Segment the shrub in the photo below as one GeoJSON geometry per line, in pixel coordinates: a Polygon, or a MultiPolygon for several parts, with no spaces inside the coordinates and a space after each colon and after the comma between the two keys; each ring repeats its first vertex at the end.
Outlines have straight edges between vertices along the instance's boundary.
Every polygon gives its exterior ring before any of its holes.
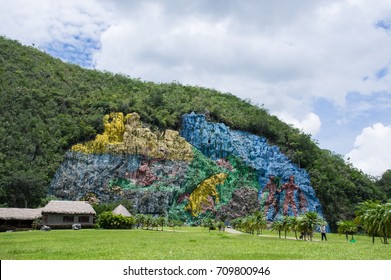
{"type": "Polygon", "coordinates": [[[98,226],[105,229],[131,229],[135,224],[135,219],[132,217],[127,217],[120,215],[113,214],[112,212],[108,211],[106,212],[102,212],[99,216],[97,222],[98,226]]]}

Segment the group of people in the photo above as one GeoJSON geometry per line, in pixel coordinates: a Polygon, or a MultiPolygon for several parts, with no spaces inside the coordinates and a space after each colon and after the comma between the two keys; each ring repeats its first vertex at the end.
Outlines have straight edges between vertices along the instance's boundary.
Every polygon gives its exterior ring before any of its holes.
{"type": "MultiPolygon", "coordinates": [[[[321,240],[323,241],[327,241],[326,231],[327,233],[326,227],[325,225],[321,225],[319,229],[321,234],[321,240]]],[[[306,237],[307,237],[305,232],[301,232],[301,235],[300,233],[299,239],[304,240],[302,239],[306,239],[306,237]]],[[[309,237],[310,240],[312,240],[312,232],[309,237]]]]}

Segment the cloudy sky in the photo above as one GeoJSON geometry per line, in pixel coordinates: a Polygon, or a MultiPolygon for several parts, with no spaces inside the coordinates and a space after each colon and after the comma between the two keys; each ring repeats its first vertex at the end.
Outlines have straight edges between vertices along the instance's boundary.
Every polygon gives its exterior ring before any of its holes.
{"type": "Polygon", "coordinates": [[[147,81],[162,82],[176,81],[182,84],[203,86],[234,94],[244,99],[251,99],[254,104],[263,105],[272,114],[312,135],[321,147],[342,155],[356,167],[371,175],[378,176],[391,167],[391,72],[391,0],[342,0],[338,1],[308,0],[297,1],[281,0],[272,1],[262,0],[148,0],[140,1],[112,0],[0,0],[0,34],[28,45],[33,45],[61,59],[87,67],[121,73],[147,81]]]}

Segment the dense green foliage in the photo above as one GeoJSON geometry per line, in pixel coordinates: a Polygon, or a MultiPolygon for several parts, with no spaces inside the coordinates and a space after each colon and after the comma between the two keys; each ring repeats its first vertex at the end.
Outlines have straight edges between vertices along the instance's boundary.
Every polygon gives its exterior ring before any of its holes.
{"type": "Polygon", "coordinates": [[[340,156],[319,148],[309,135],[303,133],[272,116],[262,107],[256,106],[229,93],[223,94],[212,89],[183,85],[176,83],[158,84],[111,73],[84,69],[76,65],[64,63],[32,47],[25,47],[16,42],[0,37],[0,205],[12,207],[36,207],[46,194],[46,190],[54,173],[62,161],[65,151],[75,144],[91,139],[103,130],[102,121],[103,115],[115,111],[127,113],[138,112],[143,122],[148,123],[153,129],[180,128],[182,114],[193,111],[206,114],[211,121],[223,122],[232,128],[247,131],[266,137],[271,144],[278,145],[285,154],[295,163],[309,171],[313,186],[322,204],[326,219],[332,227],[340,219],[349,219],[353,216],[354,204],[369,199],[385,200],[390,194],[389,187],[380,189],[373,180],[344,161],[340,156]]]}
{"type": "Polygon", "coordinates": [[[390,169],[383,173],[382,177],[378,180],[377,184],[382,191],[386,194],[388,198],[391,198],[391,171],[390,169]]]}
{"type": "Polygon", "coordinates": [[[104,229],[132,229],[136,222],[134,218],[132,216],[130,217],[126,217],[122,215],[118,215],[111,213],[113,212],[107,211],[109,212],[102,212],[99,216],[97,220],[97,226],[104,229]]]}

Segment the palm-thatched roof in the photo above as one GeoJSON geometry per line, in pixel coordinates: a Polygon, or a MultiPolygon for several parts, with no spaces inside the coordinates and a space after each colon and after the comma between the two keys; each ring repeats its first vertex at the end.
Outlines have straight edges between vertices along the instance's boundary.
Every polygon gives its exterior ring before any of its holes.
{"type": "Polygon", "coordinates": [[[42,208],[33,209],[29,208],[0,208],[0,219],[3,220],[33,220],[41,217],[42,215],[42,208]]]}
{"type": "Polygon", "coordinates": [[[96,213],[95,211],[89,203],[85,201],[61,201],[51,200],[42,210],[42,214],[91,214],[95,215],[96,213]]]}
{"type": "Polygon", "coordinates": [[[130,212],[121,204],[117,206],[112,212],[114,214],[118,215],[122,215],[126,217],[128,217],[132,216],[130,212]]]}

